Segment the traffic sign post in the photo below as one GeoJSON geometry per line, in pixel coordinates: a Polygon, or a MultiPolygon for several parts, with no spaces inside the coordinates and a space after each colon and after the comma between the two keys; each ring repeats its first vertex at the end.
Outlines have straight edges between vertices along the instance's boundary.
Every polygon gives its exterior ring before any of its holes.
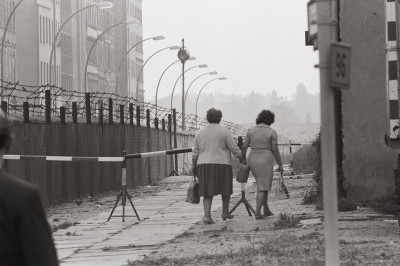
{"type": "Polygon", "coordinates": [[[342,43],[337,43],[335,42],[330,44],[330,85],[333,87],[343,89],[348,89],[350,82],[350,77],[351,49],[349,45],[342,43]]]}

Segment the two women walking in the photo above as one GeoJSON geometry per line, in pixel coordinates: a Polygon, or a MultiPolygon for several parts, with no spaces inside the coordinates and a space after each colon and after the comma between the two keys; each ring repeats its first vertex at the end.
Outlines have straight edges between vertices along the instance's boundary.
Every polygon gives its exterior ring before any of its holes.
{"type": "Polygon", "coordinates": [[[229,214],[229,205],[230,197],[233,191],[233,175],[231,161],[231,154],[239,159],[240,162],[246,164],[246,155],[248,147],[252,147],[248,160],[250,168],[257,181],[258,190],[256,200],[256,219],[263,219],[267,216],[272,215],[267,203],[268,193],[271,188],[273,173],[273,158],[274,156],[279,166],[279,171],[282,171],[282,164],[278,148],[277,134],[273,129],[269,127],[274,121],[274,114],[268,110],[263,110],[258,116],[256,120],[257,126],[248,130],[244,143],[242,152],[237,146],[229,130],[219,125],[222,117],[222,112],[213,108],[207,111],[207,117],[208,124],[198,131],[195,137],[192,156],[193,172],[199,178],[199,195],[203,197],[204,213],[203,223],[208,224],[214,223],[211,215],[211,210],[212,200],[215,195],[221,195],[223,205],[222,216],[222,220],[231,219],[235,216],[229,214]],[[261,207],[264,207],[264,215],[261,214],[261,207]]]}

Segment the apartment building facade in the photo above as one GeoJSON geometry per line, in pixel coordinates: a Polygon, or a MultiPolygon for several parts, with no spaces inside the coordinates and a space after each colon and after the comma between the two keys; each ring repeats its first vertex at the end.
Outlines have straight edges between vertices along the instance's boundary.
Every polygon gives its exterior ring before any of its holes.
{"type": "MultiPolygon", "coordinates": [[[[5,37],[4,44],[2,44],[2,38],[0,38],[0,45],[3,45],[4,48],[3,57],[4,66],[0,65],[0,70],[3,74],[3,80],[8,81],[14,82],[17,80],[16,61],[17,48],[16,41],[16,33],[15,16],[10,18],[9,23],[5,37]]],[[[14,0],[0,0],[0,37],[3,37],[5,27],[12,11],[16,4],[14,0]]]]}
{"type": "MultiPolygon", "coordinates": [[[[141,0],[111,0],[112,8],[101,9],[96,6],[101,0],[35,0],[33,1],[23,1],[17,8],[7,35],[4,65],[5,69],[4,80],[17,81],[21,84],[34,85],[54,85],[70,91],[89,92],[106,92],[115,93],[119,95],[135,97],[134,88],[130,94],[129,86],[136,87],[137,70],[141,69],[143,61],[142,47],[139,45],[127,55],[127,50],[135,43],[142,40],[142,26],[137,24],[128,26],[124,24],[108,29],[117,23],[130,19],[137,19],[141,22],[141,0]],[[59,33],[53,52],[53,59],[50,64],[50,56],[55,37],[59,33]],[[92,49],[91,56],[87,58],[88,52],[92,49]],[[97,39],[106,29],[107,32],[97,39]]],[[[4,24],[17,0],[0,0],[0,34],[4,24]]]]}

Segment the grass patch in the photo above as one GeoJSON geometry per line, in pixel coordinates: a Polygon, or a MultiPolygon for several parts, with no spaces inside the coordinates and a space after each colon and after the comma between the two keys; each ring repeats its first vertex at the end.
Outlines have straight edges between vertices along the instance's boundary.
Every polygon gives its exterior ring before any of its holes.
{"type": "Polygon", "coordinates": [[[278,220],[273,223],[274,227],[272,228],[275,230],[292,228],[296,227],[299,223],[300,222],[300,218],[293,215],[291,215],[284,213],[280,213],[279,216],[278,220]]]}
{"type": "Polygon", "coordinates": [[[64,222],[57,225],[54,225],[52,229],[53,231],[54,232],[55,232],[60,229],[66,229],[74,225],[74,223],[72,222],[64,222]]]}
{"type": "Polygon", "coordinates": [[[210,254],[194,255],[186,254],[186,256],[173,258],[164,257],[160,258],[152,258],[148,257],[141,261],[128,261],[128,265],[145,266],[174,265],[178,266],[185,265],[298,265],[302,266],[309,265],[316,265],[314,266],[324,265],[324,250],[322,240],[317,239],[313,239],[305,241],[301,241],[297,236],[287,234],[281,235],[274,235],[269,238],[258,242],[254,245],[249,245],[235,252],[232,250],[222,254],[210,254]]]}
{"type": "Polygon", "coordinates": [[[367,207],[368,207],[379,213],[386,214],[395,215],[399,214],[400,210],[400,206],[398,203],[394,194],[388,194],[378,199],[374,200],[367,201],[362,203],[362,206],[367,207]]]}
{"type": "Polygon", "coordinates": [[[186,237],[190,237],[194,236],[194,233],[192,232],[185,231],[185,232],[175,237],[175,239],[186,238],[186,237]]]}

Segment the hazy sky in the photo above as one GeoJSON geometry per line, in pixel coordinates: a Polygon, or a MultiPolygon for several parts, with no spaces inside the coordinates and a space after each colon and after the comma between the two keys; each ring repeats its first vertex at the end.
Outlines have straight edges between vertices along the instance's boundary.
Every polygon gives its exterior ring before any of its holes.
{"type": "MultiPolygon", "coordinates": [[[[317,93],[319,89],[318,71],[313,67],[318,62],[317,53],[309,46],[305,46],[304,39],[304,32],[307,28],[307,0],[281,0],[277,1],[267,0],[143,0],[143,38],[159,35],[164,35],[167,39],[160,41],[144,41],[144,60],[150,57],[154,52],[165,47],[175,45],[181,45],[181,39],[185,38],[185,45],[191,53],[198,60],[186,62],[186,68],[201,64],[207,64],[209,68],[194,68],[186,73],[186,88],[198,76],[209,71],[219,71],[219,76],[205,75],[194,82],[189,91],[197,94],[203,85],[208,81],[216,77],[224,76],[228,79],[224,81],[215,81],[206,86],[203,92],[218,91],[225,94],[247,94],[253,90],[263,94],[268,93],[275,89],[279,95],[289,97],[294,93],[298,83],[303,83],[311,93],[317,93]]],[[[163,71],[177,59],[177,51],[166,50],[157,54],[149,60],[144,69],[145,95],[146,100],[154,99],[158,82],[163,71]]],[[[181,64],[177,63],[166,71],[161,81],[158,95],[159,99],[166,96],[170,96],[174,85],[181,72],[181,64]]],[[[181,80],[176,87],[174,95],[181,95],[182,89],[181,80]]]]}

